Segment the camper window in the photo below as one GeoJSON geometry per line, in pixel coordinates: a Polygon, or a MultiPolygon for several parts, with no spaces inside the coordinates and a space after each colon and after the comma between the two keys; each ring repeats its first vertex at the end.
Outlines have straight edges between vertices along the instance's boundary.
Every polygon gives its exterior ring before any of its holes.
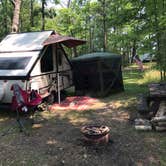
{"type": "Polygon", "coordinates": [[[32,57],[0,57],[0,70],[14,70],[25,69],[25,68],[28,64],[31,58],[32,57]]]}
{"type": "Polygon", "coordinates": [[[52,48],[49,46],[46,51],[42,58],[41,59],[41,72],[46,72],[53,71],[53,61],[52,48]]]}

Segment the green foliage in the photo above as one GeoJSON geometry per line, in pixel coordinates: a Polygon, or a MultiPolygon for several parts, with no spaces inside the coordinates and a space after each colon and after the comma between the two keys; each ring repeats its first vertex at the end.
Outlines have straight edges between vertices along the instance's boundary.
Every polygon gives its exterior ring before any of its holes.
{"type": "Polygon", "coordinates": [[[12,13],[13,8],[12,4],[7,0],[0,0],[0,26],[1,24],[0,29],[0,41],[11,29],[11,24],[12,20],[13,12],[12,13]]]}
{"type": "MultiPolygon", "coordinates": [[[[166,17],[165,0],[143,0],[139,1],[131,0],[85,0],[69,0],[65,2],[60,0],[22,0],[22,4],[20,16],[20,31],[32,31],[41,30],[43,22],[43,13],[44,17],[45,29],[53,29],[59,33],[87,40],[87,44],[83,46],[78,47],[78,55],[82,54],[97,51],[105,50],[115,52],[123,55],[123,63],[127,65],[134,54],[140,55],[146,53],[151,53],[156,54],[158,66],[162,74],[162,78],[165,78],[165,44],[166,17]],[[69,4],[62,8],[47,7],[51,3],[55,5],[60,4],[69,4]],[[42,1],[45,5],[44,11],[42,11],[42,1]]],[[[13,8],[12,3],[8,0],[0,0],[0,21],[1,25],[0,38],[1,38],[11,31],[11,22],[13,14],[13,8]]],[[[71,52],[67,51],[70,55],[71,52]]]]}

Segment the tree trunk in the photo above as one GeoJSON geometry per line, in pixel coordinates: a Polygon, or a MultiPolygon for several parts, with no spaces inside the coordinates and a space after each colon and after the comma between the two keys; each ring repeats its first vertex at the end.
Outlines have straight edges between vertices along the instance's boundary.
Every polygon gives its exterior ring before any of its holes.
{"type": "Polygon", "coordinates": [[[89,52],[92,52],[92,35],[91,26],[89,29],[89,52]]]}
{"type": "Polygon", "coordinates": [[[136,40],[134,40],[133,43],[132,52],[131,63],[133,63],[133,59],[136,54],[136,40]]]}
{"type": "Polygon", "coordinates": [[[86,25],[89,25],[89,52],[92,52],[92,41],[93,37],[92,39],[93,27],[91,25],[91,17],[89,15],[88,20],[88,24],[86,25]]]}
{"type": "Polygon", "coordinates": [[[46,4],[45,0],[42,0],[42,12],[41,10],[42,14],[42,30],[45,30],[45,2],[46,4]]]}
{"type": "Polygon", "coordinates": [[[153,0],[154,7],[153,11],[154,9],[154,17],[155,15],[154,20],[155,20],[154,24],[154,27],[156,35],[157,51],[157,62],[159,66],[160,71],[161,75],[160,73],[161,77],[161,80],[164,80],[164,71],[163,64],[165,53],[163,55],[162,50],[162,41],[161,39],[164,34],[161,34],[159,29],[159,25],[158,14],[157,1],[155,0],[153,0]]]}
{"type": "Polygon", "coordinates": [[[3,21],[2,27],[4,27],[4,31],[5,35],[7,34],[8,30],[8,13],[6,12],[8,12],[7,8],[8,10],[7,4],[8,6],[7,1],[8,0],[3,0],[5,1],[1,1],[2,8],[2,10],[3,8],[2,13],[4,13],[4,16],[2,17],[3,21]]]}
{"type": "Polygon", "coordinates": [[[2,3],[2,7],[3,9],[2,11],[4,14],[3,24],[2,27],[3,25],[5,29],[4,32],[6,35],[8,31],[8,13],[7,15],[8,9],[7,4],[7,0],[5,0],[0,3],[2,3]]]}
{"type": "Polygon", "coordinates": [[[34,0],[31,0],[30,5],[30,21],[31,27],[34,27],[34,21],[33,16],[34,18],[33,13],[33,6],[34,0]]]}
{"type": "Polygon", "coordinates": [[[67,4],[67,8],[70,8],[71,0],[68,0],[67,4]]]}
{"type": "Polygon", "coordinates": [[[19,20],[20,10],[21,4],[21,0],[14,0],[12,1],[14,5],[14,8],[13,18],[12,25],[12,33],[17,33],[19,30],[19,20]]]}
{"type": "Polygon", "coordinates": [[[73,47],[73,53],[74,57],[77,57],[78,56],[76,47],[73,47]]]}
{"type": "MultiPolygon", "coordinates": [[[[103,28],[104,28],[104,49],[103,48],[104,52],[106,51],[106,48],[107,48],[107,30],[106,30],[106,20],[104,15],[104,18],[103,18],[104,20],[103,20],[103,28]]],[[[105,14],[104,14],[105,15],[105,14]]]]}
{"type": "Polygon", "coordinates": [[[102,4],[103,2],[102,6],[103,4],[103,49],[104,53],[106,50],[107,38],[106,25],[106,10],[105,12],[106,8],[105,10],[106,6],[105,0],[103,0],[102,4]]]}

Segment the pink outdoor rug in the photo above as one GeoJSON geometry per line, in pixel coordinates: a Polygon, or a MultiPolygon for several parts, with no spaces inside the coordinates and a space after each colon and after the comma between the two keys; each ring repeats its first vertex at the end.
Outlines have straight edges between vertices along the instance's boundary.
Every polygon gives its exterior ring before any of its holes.
{"type": "Polygon", "coordinates": [[[97,99],[85,96],[75,96],[73,97],[68,97],[63,101],[59,104],[56,103],[51,106],[50,109],[53,110],[59,109],[64,110],[77,110],[81,111],[86,110],[96,102],[98,101],[97,99]]]}

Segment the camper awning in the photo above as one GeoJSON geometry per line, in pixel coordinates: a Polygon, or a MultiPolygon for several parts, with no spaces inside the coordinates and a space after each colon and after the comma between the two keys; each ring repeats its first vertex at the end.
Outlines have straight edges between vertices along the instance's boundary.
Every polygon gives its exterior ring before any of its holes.
{"type": "Polygon", "coordinates": [[[52,34],[54,35],[50,35],[50,37],[43,42],[44,47],[46,45],[48,45],[56,43],[61,43],[70,48],[73,47],[75,47],[79,45],[85,44],[86,42],[85,40],[77,39],[73,37],[63,36],[62,36],[58,34],[52,34]]]}

